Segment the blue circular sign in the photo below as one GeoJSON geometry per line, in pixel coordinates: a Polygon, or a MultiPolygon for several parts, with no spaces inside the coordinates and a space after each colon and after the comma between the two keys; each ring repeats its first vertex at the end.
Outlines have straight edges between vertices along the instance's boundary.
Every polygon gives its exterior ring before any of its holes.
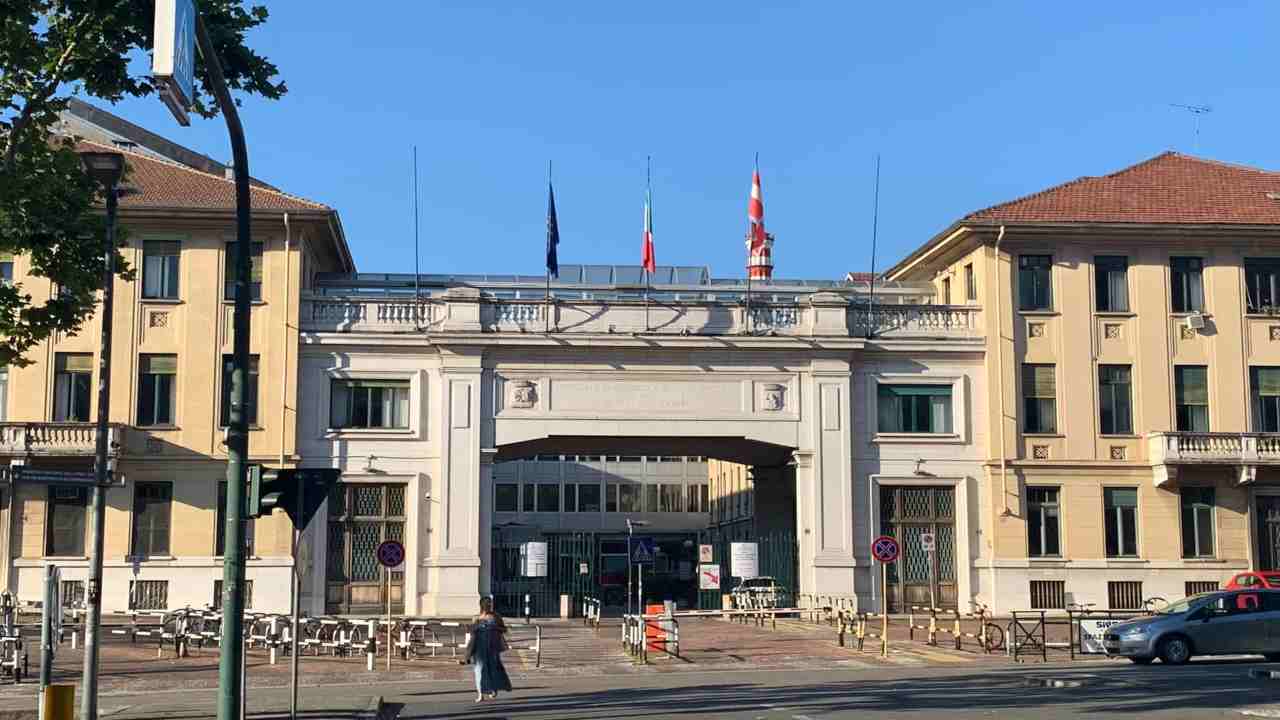
{"type": "Polygon", "coordinates": [[[381,543],[376,550],[376,556],[379,563],[386,568],[394,568],[403,564],[406,556],[405,548],[403,544],[394,540],[388,540],[381,543]]]}

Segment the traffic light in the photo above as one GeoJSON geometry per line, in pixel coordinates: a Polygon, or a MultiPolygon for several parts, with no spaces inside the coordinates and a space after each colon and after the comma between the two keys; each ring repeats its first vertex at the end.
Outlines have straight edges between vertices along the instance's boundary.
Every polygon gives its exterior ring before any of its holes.
{"type": "Polygon", "coordinates": [[[298,530],[305,528],[340,478],[342,471],[335,469],[283,469],[265,468],[259,465],[249,465],[249,491],[247,501],[246,516],[252,518],[268,515],[277,509],[285,510],[298,530]]]}

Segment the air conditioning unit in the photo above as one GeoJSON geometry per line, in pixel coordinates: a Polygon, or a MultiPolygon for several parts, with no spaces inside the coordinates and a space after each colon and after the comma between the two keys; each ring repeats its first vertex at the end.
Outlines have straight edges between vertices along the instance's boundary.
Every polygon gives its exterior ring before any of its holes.
{"type": "Polygon", "coordinates": [[[1185,321],[1185,327],[1192,330],[1199,331],[1204,329],[1205,325],[1205,319],[1203,314],[1196,313],[1186,316],[1185,321]]]}

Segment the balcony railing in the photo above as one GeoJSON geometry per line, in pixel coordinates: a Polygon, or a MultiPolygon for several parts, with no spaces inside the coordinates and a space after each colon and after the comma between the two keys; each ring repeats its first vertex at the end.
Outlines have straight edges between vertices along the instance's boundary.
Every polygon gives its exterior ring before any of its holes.
{"type": "Polygon", "coordinates": [[[856,336],[870,335],[887,338],[929,337],[981,337],[980,308],[968,306],[936,305],[886,305],[872,305],[869,311],[866,306],[849,308],[850,331],[856,336]]]}
{"type": "MultiPolygon", "coordinates": [[[[94,455],[96,448],[96,425],[91,423],[28,423],[6,422],[0,424],[0,455],[17,456],[77,456],[94,455]]],[[[108,453],[117,456],[122,448],[124,426],[113,424],[108,427],[108,453]]]]}
{"type": "Polygon", "coordinates": [[[1280,463],[1280,434],[1255,433],[1166,432],[1149,435],[1152,464],[1169,463],[1228,463],[1233,464],[1256,463],[1280,463]]]}
{"type": "Polygon", "coordinates": [[[788,303],[757,299],[749,310],[741,302],[644,300],[642,294],[624,299],[558,298],[549,304],[544,298],[502,298],[470,288],[458,288],[442,295],[418,302],[383,298],[318,296],[303,299],[303,330],[310,332],[478,332],[491,333],[551,331],[557,333],[594,334],[622,334],[643,333],[690,336],[762,334],[786,336],[872,336],[883,339],[982,338],[983,330],[979,307],[938,305],[883,305],[852,307],[839,295],[820,293],[788,303]]]}

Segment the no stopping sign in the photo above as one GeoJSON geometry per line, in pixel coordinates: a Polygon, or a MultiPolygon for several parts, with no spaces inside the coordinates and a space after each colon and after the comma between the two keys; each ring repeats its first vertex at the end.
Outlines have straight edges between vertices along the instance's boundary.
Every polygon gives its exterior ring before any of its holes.
{"type": "Polygon", "coordinates": [[[899,543],[893,538],[889,536],[879,536],[873,541],[872,548],[872,554],[875,559],[882,563],[890,563],[896,561],[900,554],[900,550],[899,543]]]}

